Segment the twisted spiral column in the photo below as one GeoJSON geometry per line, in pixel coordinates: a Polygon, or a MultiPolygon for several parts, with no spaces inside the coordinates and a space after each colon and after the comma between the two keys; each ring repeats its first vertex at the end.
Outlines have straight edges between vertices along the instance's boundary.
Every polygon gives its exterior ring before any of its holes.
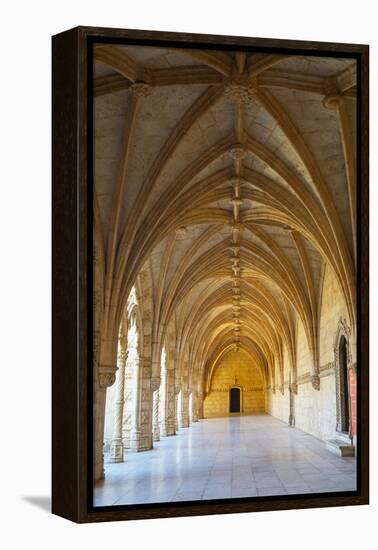
{"type": "Polygon", "coordinates": [[[114,427],[113,436],[110,447],[110,462],[124,462],[124,447],[122,437],[122,427],[124,403],[125,373],[125,369],[127,357],[127,348],[121,344],[117,362],[118,372],[116,388],[116,393],[114,409],[114,427]]]}
{"type": "Polygon", "coordinates": [[[153,440],[156,441],[160,441],[160,433],[159,412],[159,407],[160,397],[159,390],[157,390],[153,392],[153,440]]]}

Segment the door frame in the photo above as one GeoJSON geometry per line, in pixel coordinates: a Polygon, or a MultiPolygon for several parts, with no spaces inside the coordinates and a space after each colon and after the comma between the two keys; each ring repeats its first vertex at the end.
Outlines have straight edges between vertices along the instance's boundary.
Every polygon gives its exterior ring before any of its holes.
{"type": "Polygon", "coordinates": [[[243,409],[243,389],[241,386],[235,385],[233,385],[229,387],[228,394],[228,414],[241,414],[244,412],[243,409]],[[231,407],[231,390],[234,389],[239,389],[240,395],[240,412],[238,413],[231,413],[230,409],[231,407]]]}

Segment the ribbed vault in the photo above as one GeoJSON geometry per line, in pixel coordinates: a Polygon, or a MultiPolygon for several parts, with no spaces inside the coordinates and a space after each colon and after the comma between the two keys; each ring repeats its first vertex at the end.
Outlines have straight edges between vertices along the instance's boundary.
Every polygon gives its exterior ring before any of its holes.
{"type": "Polygon", "coordinates": [[[152,357],[153,376],[157,377],[162,346],[176,351],[176,378],[202,390],[207,390],[215,363],[232,349],[244,349],[261,370],[266,386],[281,386],[284,351],[288,354],[293,381],[297,371],[296,343],[298,322],[302,324],[312,359],[313,374],[318,373],[320,300],[324,265],[329,265],[334,272],[345,300],[351,327],[355,326],[355,160],[354,155],[356,74],[354,60],[344,59],[156,48],[136,46],[101,45],[95,47],[95,281],[97,305],[96,328],[101,337],[99,365],[100,373],[114,364],[118,335],[131,289],[135,287],[139,295],[143,328],[143,355],[152,357]]]}

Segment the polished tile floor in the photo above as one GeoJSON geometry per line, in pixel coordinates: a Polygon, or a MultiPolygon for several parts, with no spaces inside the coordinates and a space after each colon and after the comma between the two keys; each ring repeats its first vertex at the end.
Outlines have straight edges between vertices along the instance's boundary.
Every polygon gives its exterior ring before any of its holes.
{"type": "Polygon", "coordinates": [[[352,458],[341,458],[329,452],[323,442],[268,415],[238,416],[226,418],[202,420],[185,429],[180,429],[176,436],[162,438],[151,451],[126,454],[126,462],[118,464],[105,464],[106,480],[96,484],[94,495],[94,506],[218,499],[257,496],[313,493],[352,490],[356,489],[356,460],[352,458]]]}

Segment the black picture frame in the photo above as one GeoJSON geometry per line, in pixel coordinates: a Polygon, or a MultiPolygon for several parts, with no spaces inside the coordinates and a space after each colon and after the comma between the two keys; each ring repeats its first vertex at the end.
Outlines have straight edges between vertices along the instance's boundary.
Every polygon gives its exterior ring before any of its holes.
{"type": "Polygon", "coordinates": [[[77,522],[93,522],[293,509],[359,505],[369,503],[369,206],[369,46],[363,45],[163,32],[87,27],[77,27],[52,37],[52,89],[53,139],[52,250],[53,254],[52,321],[52,513],[77,522]],[[357,99],[358,120],[357,165],[358,181],[357,212],[358,269],[357,278],[358,300],[358,367],[357,372],[358,434],[358,488],[357,492],[275,496],[238,499],[142,505],[100,508],[91,506],[92,478],[92,337],[92,201],[92,133],[91,110],[92,47],[94,42],[110,42],[162,46],[231,49],[276,53],[309,54],[320,56],[351,56],[356,59],[358,68],[357,99]]]}

